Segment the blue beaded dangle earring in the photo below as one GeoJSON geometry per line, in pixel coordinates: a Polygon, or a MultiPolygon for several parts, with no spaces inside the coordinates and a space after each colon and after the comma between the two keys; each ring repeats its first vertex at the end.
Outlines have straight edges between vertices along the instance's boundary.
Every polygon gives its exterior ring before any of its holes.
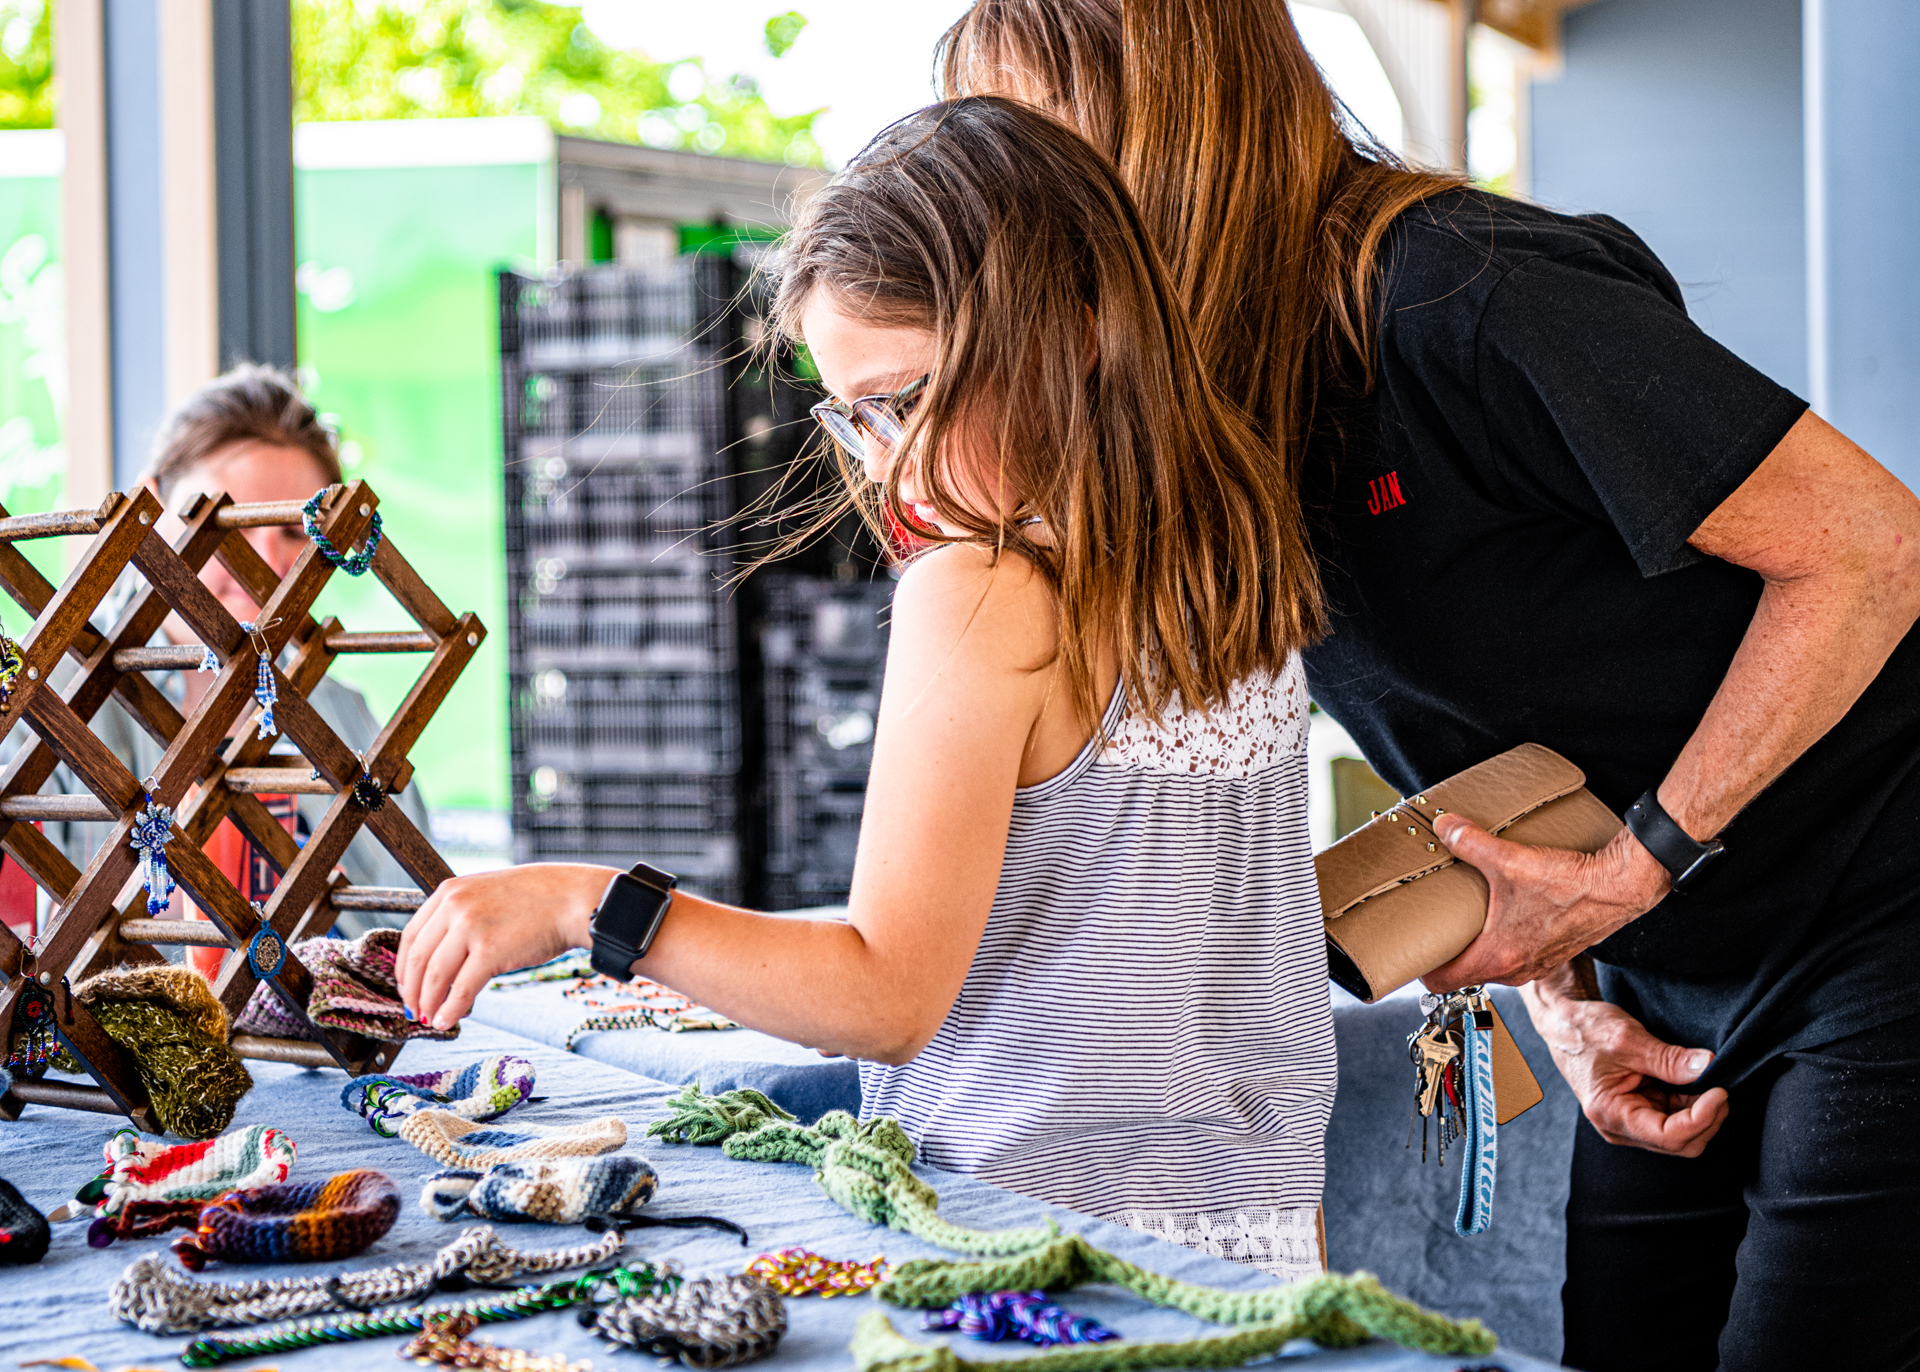
{"type": "Polygon", "coordinates": [[[268,738],[278,733],[274,717],[274,708],[277,703],[277,687],[273,672],[268,645],[263,631],[280,622],[276,620],[257,628],[253,621],[242,622],[240,626],[250,637],[258,655],[257,678],[254,697],[262,709],[257,738],[268,738]]]}
{"type": "Polygon", "coordinates": [[[166,860],[166,846],[171,838],[175,813],[172,808],[158,804],[153,797],[150,782],[143,789],[145,809],[136,813],[136,822],[129,838],[129,844],[139,855],[142,879],[147,895],[148,916],[157,917],[167,910],[176,886],[166,860]]]}

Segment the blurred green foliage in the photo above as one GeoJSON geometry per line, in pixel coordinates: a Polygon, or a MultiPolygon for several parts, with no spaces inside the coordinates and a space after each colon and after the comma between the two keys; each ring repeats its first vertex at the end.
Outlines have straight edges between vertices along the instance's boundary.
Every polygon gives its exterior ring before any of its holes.
{"type": "Polygon", "coordinates": [[[51,86],[51,0],[0,0],[0,128],[47,128],[53,125],[51,86]]]}
{"type": "MultiPolygon", "coordinates": [[[[543,117],[561,132],[798,165],[820,165],[823,159],[810,131],[815,112],[777,117],[748,78],[710,78],[697,60],[664,63],[609,47],[583,22],[579,8],[530,0],[293,0],[296,120],[344,120],[527,114],[543,117]]],[[[0,0],[0,128],[52,127],[51,0],[0,0]]],[[[767,21],[768,50],[782,54],[806,24],[804,16],[791,11],[767,21]]]]}
{"type": "Polygon", "coordinates": [[[749,80],[709,78],[696,60],[664,63],[609,47],[583,22],[579,8],[529,0],[294,0],[295,120],[340,120],[528,114],[544,117],[560,132],[801,165],[818,165],[822,157],[810,131],[814,115],[775,116],[749,80]]]}

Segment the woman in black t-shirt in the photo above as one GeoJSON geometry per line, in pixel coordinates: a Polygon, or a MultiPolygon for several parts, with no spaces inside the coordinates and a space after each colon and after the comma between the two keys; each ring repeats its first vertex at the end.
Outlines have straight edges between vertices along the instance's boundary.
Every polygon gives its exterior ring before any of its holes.
{"type": "Polygon", "coordinates": [[[1168,259],[1218,381],[1257,421],[1296,485],[1324,587],[1327,635],[1306,657],[1313,694],[1405,794],[1526,740],[1565,753],[1609,805],[1645,815],[1596,856],[1515,847],[1448,816],[1443,841],[1489,879],[1487,931],[1428,984],[1521,983],[1534,1019],[1583,1107],[1568,1216],[1567,1361],[1584,1369],[1894,1367],[1920,1360],[1914,1233],[1920,1222],[1920,1027],[1908,986],[1920,949],[1920,649],[1920,500],[1804,405],[1692,326],[1674,281],[1641,240],[1612,219],[1557,215],[1404,166],[1347,124],[1278,0],[979,0],[943,44],[947,94],[999,92],[1043,106],[1114,156],[1168,259]]]}

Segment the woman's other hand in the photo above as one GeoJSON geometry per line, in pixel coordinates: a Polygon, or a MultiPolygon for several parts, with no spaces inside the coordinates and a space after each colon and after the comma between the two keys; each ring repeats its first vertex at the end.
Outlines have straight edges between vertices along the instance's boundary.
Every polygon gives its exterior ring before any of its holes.
{"type": "Polygon", "coordinates": [[[550,959],[591,942],[590,919],[616,869],[578,864],[535,863],[496,872],[455,878],[442,883],[426,900],[404,930],[395,968],[402,1001],[418,1020],[449,1029],[470,1011],[478,993],[493,976],[550,959]]]}
{"type": "Polygon", "coordinates": [[[1532,1021],[1591,1124],[1606,1142],[1684,1158],[1698,1158],[1730,1114],[1727,1091],[1717,1087],[1697,1094],[1675,1089],[1695,1080],[1713,1060],[1711,1052],[1662,1042],[1623,1010],[1600,999],[1575,962],[1520,988],[1532,1021]]]}

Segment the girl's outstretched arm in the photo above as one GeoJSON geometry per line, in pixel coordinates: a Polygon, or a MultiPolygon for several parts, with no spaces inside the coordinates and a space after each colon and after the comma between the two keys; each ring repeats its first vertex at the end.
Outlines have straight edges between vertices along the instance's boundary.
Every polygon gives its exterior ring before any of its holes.
{"type": "MultiPolygon", "coordinates": [[[[1093,727],[1061,716],[1071,708],[1051,686],[1056,627],[1051,595],[1029,563],[1011,554],[994,564],[982,549],[952,545],[923,558],[906,573],[896,593],[883,697],[846,922],[771,917],[677,893],[650,952],[633,967],[754,1029],[847,1056],[894,1063],[911,1060],[939,1028],[959,991],[983,932],[1000,874],[1015,788],[1064,768],[1093,727]]],[[[615,869],[587,865],[538,864],[444,882],[407,925],[397,967],[403,1001],[422,1018],[447,1027],[466,1014],[488,978],[590,943],[589,919],[615,869]]]]}

